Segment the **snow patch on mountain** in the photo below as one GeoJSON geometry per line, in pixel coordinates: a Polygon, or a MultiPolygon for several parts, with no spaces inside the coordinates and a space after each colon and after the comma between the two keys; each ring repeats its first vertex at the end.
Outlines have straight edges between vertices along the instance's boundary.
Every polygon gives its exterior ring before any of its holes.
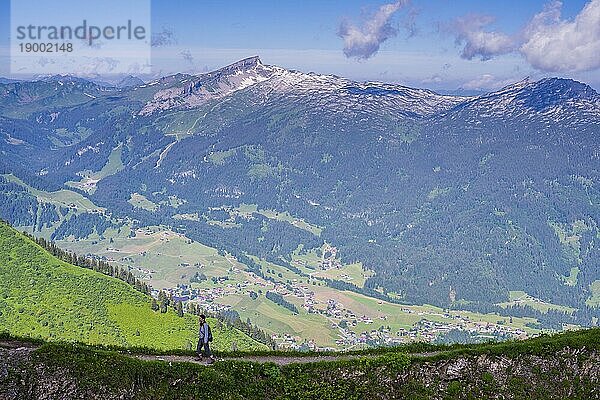
{"type": "Polygon", "coordinates": [[[495,119],[520,118],[528,120],[539,120],[549,123],[555,122],[584,123],[600,124],[600,95],[589,86],[573,80],[556,78],[546,78],[539,81],[534,81],[527,79],[508,86],[497,91],[471,99],[457,106],[446,115],[453,119],[465,119],[472,123],[479,123],[486,119],[495,119]]]}
{"type": "Polygon", "coordinates": [[[235,100],[229,107],[239,116],[254,113],[272,113],[284,115],[292,111],[298,121],[308,121],[312,115],[333,116],[333,128],[343,131],[350,127],[387,128],[390,122],[406,119],[449,118],[453,120],[463,120],[473,124],[480,124],[488,119],[520,118],[549,124],[559,122],[600,124],[600,96],[589,86],[572,80],[555,78],[548,78],[537,81],[526,79],[491,93],[478,96],[460,96],[442,95],[429,90],[412,88],[400,85],[377,82],[357,82],[336,76],[301,72],[263,64],[258,57],[250,57],[215,71],[195,76],[181,74],[170,76],[148,84],[159,86],[152,99],[143,106],[139,114],[146,115],[158,112],[199,108],[209,103],[205,117],[217,109],[224,100],[235,100]],[[243,92],[243,96],[236,95],[243,92]]]}
{"type": "Polygon", "coordinates": [[[155,112],[179,108],[193,108],[201,106],[211,101],[221,99],[248,88],[252,89],[258,102],[266,100],[273,101],[278,98],[301,104],[322,108],[330,112],[341,113],[357,113],[380,111],[384,108],[394,108],[394,113],[403,116],[421,117],[429,116],[452,107],[470,98],[466,97],[440,95],[432,91],[376,82],[359,83],[332,75],[324,75],[300,72],[263,64],[258,57],[250,57],[210,73],[180,80],[169,86],[156,92],[153,99],[144,105],[139,114],[147,115],[155,112]]]}

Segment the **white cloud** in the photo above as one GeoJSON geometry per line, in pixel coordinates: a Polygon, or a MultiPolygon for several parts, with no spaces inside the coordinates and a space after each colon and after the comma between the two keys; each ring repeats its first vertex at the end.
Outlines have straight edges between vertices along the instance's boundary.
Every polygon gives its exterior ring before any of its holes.
{"type": "Polygon", "coordinates": [[[393,3],[382,5],[375,14],[365,21],[362,27],[357,26],[347,20],[342,22],[338,30],[338,34],[344,41],[344,54],[349,58],[354,57],[358,59],[367,59],[374,55],[379,49],[383,42],[397,34],[397,29],[392,26],[390,22],[392,16],[402,7],[407,3],[407,0],[401,0],[393,3]]]}
{"type": "Polygon", "coordinates": [[[50,64],[55,64],[55,60],[51,58],[44,57],[40,57],[38,61],[37,62],[41,67],[45,67],[50,64]]]}
{"type": "Polygon", "coordinates": [[[470,60],[477,57],[483,60],[488,60],[497,55],[511,53],[515,48],[514,40],[510,37],[500,32],[488,31],[484,29],[494,22],[496,18],[486,15],[470,14],[456,19],[450,29],[456,34],[456,42],[464,45],[461,55],[461,57],[470,60]]]}
{"type": "Polygon", "coordinates": [[[163,26],[161,31],[153,33],[151,37],[151,47],[171,46],[177,43],[173,29],[168,27],[163,26]]]}
{"type": "Polygon", "coordinates": [[[520,52],[532,66],[540,70],[552,72],[577,71],[584,71],[600,68],[600,0],[593,0],[586,4],[580,13],[571,21],[561,20],[561,12],[562,2],[554,1],[546,6],[542,12],[536,14],[524,30],[524,41],[520,48],[520,52]]]}
{"type": "Polygon", "coordinates": [[[92,58],[88,58],[86,61],[82,60],[77,66],[77,75],[84,76],[96,75],[105,74],[109,74],[117,71],[120,64],[120,60],[112,57],[96,57],[92,58]]]}
{"type": "Polygon", "coordinates": [[[184,60],[189,63],[192,64],[194,63],[194,59],[192,54],[190,50],[186,49],[180,52],[181,55],[184,60]]]}
{"type": "Polygon", "coordinates": [[[515,82],[515,79],[508,79],[498,78],[491,74],[483,74],[472,80],[465,83],[463,86],[464,89],[475,90],[492,90],[501,88],[515,82]]]}
{"type": "Polygon", "coordinates": [[[431,76],[421,80],[421,83],[428,84],[438,84],[444,82],[444,77],[439,74],[435,74],[431,76]]]}
{"type": "Polygon", "coordinates": [[[555,0],[546,5],[543,10],[534,16],[518,35],[512,36],[499,32],[486,30],[494,21],[494,17],[481,15],[468,15],[455,20],[449,29],[455,34],[456,42],[464,46],[460,57],[470,60],[477,57],[483,60],[488,60],[496,56],[515,52],[522,55],[529,64],[540,71],[553,72],[570,72],[594,70],[600,68],[600,0],[590,0],[573,20],[562,20],[561,15],[562,2],[555,0]]]}

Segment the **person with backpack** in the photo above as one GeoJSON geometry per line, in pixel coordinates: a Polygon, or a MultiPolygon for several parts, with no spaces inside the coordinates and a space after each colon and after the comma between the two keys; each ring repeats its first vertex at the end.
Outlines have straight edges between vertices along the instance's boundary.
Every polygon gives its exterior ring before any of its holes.
{"type": "Polygon", "coordinates": [[[199,316],[199,325],[200,323],[199,332],[199,339],[197,349],[198,360],[202,361],[204,357],[208,357],[209,364],[214,363],[210,348],[209,343],[213,341],[212,333],[209,325],[206,320],[206,316],[203,314],[199,316]]]}

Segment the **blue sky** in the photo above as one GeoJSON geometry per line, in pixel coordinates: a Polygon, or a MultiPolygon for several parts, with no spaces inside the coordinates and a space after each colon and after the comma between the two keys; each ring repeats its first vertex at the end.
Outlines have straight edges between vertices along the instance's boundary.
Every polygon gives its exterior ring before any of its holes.
{"type": "MultiPolygon", "coordinates": [[[[580,35],[587,25],[575,23],[585,6],[600,0],[569,0],[559,5],[545,1],[413,0],[409,2],[350,0],[340,1],[316,0],[294,1],[232,1],[152,0],[152,32],[168,36],[167,44],[152,48],[152,75],[164,75],[179,72],[198,73],[211,70],[251,55],[259,55],[264,63],[305,71],[339,75],[358,80],[376,80],[437,89],[493,89],[525,77],[561,76],[577,79],[600,89],[600,66],[591,55],[567,54],[565,61],[556,56],[571,50],[572,44],[564,50],[557,43],[541,50],[540,33],[563,38],[565,31],[577,40],[585,40],[579,52],[600,47],[600,34],[591,38],[580,35]],[[533,25],[534,16],[552,7],[555,12],[560,12],[559,20],[533,25]],[[370,32],[368,27],[379,15],[380,25],[370,32]],[[382,14],[385,5],[392,7],[392,11],[382,14]],[[527,39],[522,37],[529,26],[529,32],[527,39]],[[378,36],[373,42],[368,33],[378,36]]],[[[9,0],[0,0],[0,76],[8,76],[8,49],[10,31],[9,0]]],[[[596,14],[589,10],[587,19],[596,18],[596,14]]]]}

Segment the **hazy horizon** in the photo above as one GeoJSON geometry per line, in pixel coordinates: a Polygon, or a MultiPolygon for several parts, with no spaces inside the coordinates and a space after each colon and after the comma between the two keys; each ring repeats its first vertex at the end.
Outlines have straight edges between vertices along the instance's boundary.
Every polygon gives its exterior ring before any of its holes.
{"type": "MultiPolygon", "coordinates": [[[[152,6],[152,73],[139,75],[145,80],[177,73],[197,74],[214,70],[249,56],[258,55],[264,63],[301,71],[336,75],[357,81],[378,81],[441,91],[461,89],[479,91],[492,91],[527,77],[536,80],[546,77],[570,78],[587,84],[598,90],[600,86],[600,61],[594,55],[600,47],[600,35],[593,27],[600,24],[600,0],[560,2],[555,1],[507,2],[497,3],[466,0],[451,3],[439,0],[322,2],[310,1],[301,4],[289,2],[277,5],[264,1],[249,3],[234,1],[223,4],[211,1],[199,2],[182,1],[175,4],[154,0],[152,6]]],[[[31,75],[11,75],[8,68],[10,27],[9,2],[5,0],[0,2],[0,75],[9,78],[31,78],[31,75]]],[[[115,76],[100,76],[94,78],[110,80],[115,76]]]]}

